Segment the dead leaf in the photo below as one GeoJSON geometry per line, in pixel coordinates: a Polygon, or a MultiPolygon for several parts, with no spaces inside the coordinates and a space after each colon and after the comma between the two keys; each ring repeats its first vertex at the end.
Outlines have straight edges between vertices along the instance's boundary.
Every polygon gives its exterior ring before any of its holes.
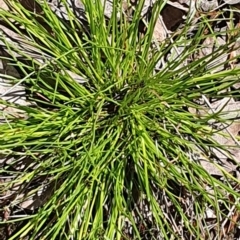
{"type": "Polygon", "coordinates": [[[4,0],[0,0],[0,9],[8,10],[9,9],[7,5],[4,0]]]}
{"type": "Polygon", "coordinates": [[[224,0],[225,3],[231,5],[239,4],[239,0],[224,0]]]}
{"type": "Polygon", "coordinates": [[[161,42],[165,40],[167,36],[167,34],[164,27],[163,26],[162,22],[160,18],[161,17],[159,17],[156,23],[153,33],[153,39],[159,42],[161,42]]]}
{"type": "Polygon", "coordinates": [[[206,107],[199,110],[193,109],[188,110],[197,117],[203,117],[213,113],[212,109],[215,113],[221,111],[220,117],[225,120],[225,124],[219,123],[215,123],[215,119],[210,120],[209,123],[211,125],[213,124],[221,130],[217,133],[214,134],[213,138],[217,143],[226,148],[227,152],[221,149],[210,149],[217,157],[220,161],[215,161],[209,157],[204,155],[201,149],[194,147],[194,153],[199,155],[198,159],[205,170],[207,170],[210,174],[222,176],[222,171],[216,166],[219,166],[228,172],[235,171],[237,166],[227,159],[232,157],[238,162],[240,162],[240,149],[239,144],[236,138],[240,130],[240,122],[236,120],[240,117],[240,100],[238,103],[231,98],[225,98],[212,104],[211,103],[212,110],[206,107]]]}
{"type": "Polygon", "coordinates": [[[200,2],[199,0],[198,9],[204,12],[209,12],[217,8],[218,6],[218,0],[214,0],[210,1],[206,0],[201,0],[200,2]]]}

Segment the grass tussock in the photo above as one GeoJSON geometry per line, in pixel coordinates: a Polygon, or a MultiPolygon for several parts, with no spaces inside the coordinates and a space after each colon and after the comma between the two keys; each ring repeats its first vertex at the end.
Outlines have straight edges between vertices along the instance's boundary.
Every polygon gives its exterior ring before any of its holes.
{"type": "MultiPolygon", "coordinates": [[[[223,70],[215,72],[208,65],[227,51],[228,46],[223,46],[208,56],[197,60],[190,60],[201,48],[203,39],[214,33],[203,35],[209,23],[205,20],[199,23],[193,37],[187,37],[190,23],[186,24],[180,35],[175,37],[174,41],[167,40],[155,46],[153,40],[154,27],[158,16],[164,5],[161,1],[155,4],[145,34],[139,33],[140,15],[145,1],[140,0],[133,14],[131,21],[120,12],[121,1],[113,1],[113,11],[110,19],[104,18],[104,11],[101,1],[91,1],[83,0],[87,18],[80,20],[65,1],[62,1],[66,7],[68,20],[61,19],[53,12],[45,1],[41,2],[42,13],[35,13],[25,8],[17,1],[8,1],[13,11],[1,11],[1,17],[5,23],[21,36],[21,40],[28,48],[10,44],[3,34],[1,39],[7,47],[10,63],[16,66],[22,77],[12,79],[14,84],[21,84],[25,86],[28,100],[33,104],[26,106],[14,105],[2,100],[1,104],[10,105],[25,112],[25,117],[21,118],[4,115],[5,123],[0,124],[0,153],[13,160],[2,168],[1,175],[11,179],[2,184],[1,193],[6,199],[1,201],[1,206],[8,209],[15,218],[9,218],[6,224],[20,224],[8,239],[19,239],[26,236],[30,239],[177,239],[181,236],[186,239],[202,239],[211,235],[211,230],[205,213],[210,209],[215,215],[213,220],[214,230],[218,235],[222,231],[221,225],[227,217],[226,210],[231,208],[239,197],[239,193],[236,189],[237,180],[223,169],[223,179],[212,177],[193,156],[197,146],[210,161],[209,148],[225,148],[214,141],[212,135],[219,130],[209,124],[209,119],[221,121],[219,113],[214,113],[203,116],[194,115],[189,109],[202,109],[199,101],[203,96],[210,98],[223,98],[234,93],[228,90],[238,81],[240,69],[223,70]],[[24,209],[22,204],[37,195],[39,203],[36,208],[24,209]],[[179,56],[165,57],[171,55],[171,50],[181,46],[183,50],[179,56]],[[10,197],[5,196],[7,191],[11,192],[10,197]],[[12,52],[18,52],[17,58],[12,52]]],[[[234,39],[227,44],[231,45],[234,39]]]]}

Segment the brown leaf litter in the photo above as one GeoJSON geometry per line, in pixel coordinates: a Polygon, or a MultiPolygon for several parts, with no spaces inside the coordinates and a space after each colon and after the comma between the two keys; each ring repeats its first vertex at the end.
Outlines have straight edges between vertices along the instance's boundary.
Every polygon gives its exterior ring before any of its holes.
{"type": "MultiPolygon", "coordinates": [[[[233,36],[239,35],[240,25],[240,13],[235,13],[235,23],[231,22],[220,10],[220,1],[206,1],[174,0],[167,2],[160,15],[155,26],[154,33],[154,39],[159,45],[167,39],[177,35],[181,33],[181,26],[184,25],[187,14],[192,17],[192,21],[197,22],[202,16],[212,20],[219,18],[226,19],[223,27],[216,22],[212,21],[208,28],[202,33],[209,36],[202,41],[203,48],[194,56],[194,59],[200,59],[212,53],[212,52],[228,42],[233,36]],[[229,29],[232,30],[232,36],[219,36],[214,38],[208,34],[212,31],[225,31],[229,29]]],[[[210,156],[206,156],[197,146],[195,151],[201,156],[199,160],[204,169],[210,174],[222,177],[224,171],[229,173],[236,172],[240,161],[240,151],[239,142],[240,122],[238,121],[240,112],[240,100],[233,97],[216,100],[209,105],[205,104],[202,110],[190,109],[188,110],[199,117],[222,110],[222,117],[228,120],[225,124],[210,122],[209,125],[221,130],[212,137],[218,144],[227,148],[227,151],[218,150],[214,149],[213,152],[221,163],[222,171],[218,166],[219,162],[213,161],[210,156]]],[[[214,63],[207,68],[213,72],[220,71],[226,68],[239,68],[240,41],[233,43],[231,48],[225,55],[215,59],[214,63]],[[227,66],[216,67],[228,59],[230,60],[227,66]]],[[[15,198],[23,209],[29,209],[33,210],[41,207],[51,194],[51,192],[48,188],[45,192],[43,188],[35,194],[24,193],[15,198]],[[18,197],[24,197],[22,203],[18,197]]],[[[25,90],[23,86],[12,87],[6,79],[0,78],[0,94],[4,94],[10,89],[13,89],[1,99],[23,105],[28,105],[25,94],[25,90]],[[17,91],[22,93],[17,95],[12,94],[17,91]]],[[[235,207],[229,216],[228,220],[223,222],[222,237],[233,231],[236,227],[240,217],[239,211],[235,207]]],[[[28,10],[44,16],[40,5],[33,0],[18,0],[28,10]]],[[[16,70],[5,60],[1,60],[0,65],[0,72],[18,78],[19,76],[16,70]]],[[[18,112],[13,108],[0,105],[4,121],[4,116],[9,114],[15,117],[26,117],[24,112],[18,112]]],[[[58,0],[49,2],[49,6],[62,18],[66,17],[66,11],[63,6],[57,7],[58,0]]],[[[137,0],[131,1],[123,1],[123,11],[130,16],[134,10],[134,5],[137,5],[137,0]]],[[[143,22],[147,28],[147,23],[144,18],[155,1],[145,1],[143,17],[143,22]]],[[[239,1],[230,0],[226,0],[223,4],[228,5],[230,9],[240,9],[239,1]]],[[[111,1],[107,1],[105,15],[109,18],[112,12],[112,8],[111,1]]],[[[19,38],[16,33],[12,32],[4,26],[0,26],[1,29],[15,38],[19,38]]],[[[7,209],[3,210],[3,219],[7,220],[12,212],[7,209]]],[[[45,27],[51,35],[51,30],[40,16],[37,20],[45,27]]],[[[81,1],[75,1],[76,8],[84,10],[81,1]]],[[[0,0],[0,6],[6,10],[7,6],[3,0],[0,0]]],[[[183,202],[183,208],[185,207],[187,212],[187,199],[192,197],[188,196],[183,202]]],[[[7,49],[4,49],[0,56],[5,56],[7,49]]],[[[236,83],[235,88],[239,89],[240,83],[236,83]]],[[[215,213],[212,213],[210,218],[215,219],[215,213]]],[[[181,232],[178,227],[176,223],[175,230],[181,232]]],[[[181,49],[177,49],[176,52],[181,52],[181,49]]],[[[141,203],[145,206],[144,199],[141,203]]],[[[164,198],[159,194],[158,198],[164,198]]],[[[141,228],[145,232],[143,224],[141,228]]],[[[1,43],[2,47],[5,44],[1,43]]]]}

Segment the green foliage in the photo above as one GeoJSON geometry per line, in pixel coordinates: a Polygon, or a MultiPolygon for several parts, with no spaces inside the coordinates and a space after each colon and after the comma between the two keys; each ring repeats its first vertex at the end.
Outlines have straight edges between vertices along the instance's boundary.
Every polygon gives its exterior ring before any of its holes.
{"type": "MultiPolygon", "coordinates": [[[[185,64],[186,60],[200,49],[202,40],[208,36],[202,34],[208,23],[203,21],[198,27],[195,37],[187,39],[188,24],[173,42],[167,40],[153,47],[153,35],[155,22],[164,4],[160,1],[155,5],[147,31],[143,36],[139,34],[140,15],[144,1],[140,1],[130,22],[120,11],[121,2],[114,0],[112,17],[108,20],[104,16],[101,2],[84,0],[86,15],[86,23],[81,23],[64,0],[69,21],[60,20],[51,10],[45,1],[41,5],[44,13],[34,13],[27,10],[16,1],[9,1],[15,12],[0,11],[2,18],[20,34],[26,44],[38,50],[37,57],[27,53],[19,47],[7,43],[6,39],[2,37],[10,51],[16,51],[21,57],[10,57],[13,64],[17,65],[24,78],[13,81],[27,85],[29,99],[37,103],[31,106],[14,106],[26,112],[27,118],[23,119],[8,117],[8,121],[0,126],[0,152],[15,157],[12,166],[19,163],[23,157],[30,159],[31,164],[23,169],[11,171],[10,166],[0,171],[5,174],[15,176],[2,189],[11,189],[14,184],[20,184],[26,193],[25,200],[44,187],[51,189],[50,194],[38,210],[26,217],[18,217],[17,221],[24,221],[24,226],[9,239],[17,239],[27,235],[31,239],[130,239],[123,230],[127,220],[131,222],[133,229],[133,239],[144,239],[141,230],[133,215],[133,206],[144,199],[152,213],[152,228],[157,228],[163,239],[178,238],[178,234],[173,224],[172,216],[181,223],[188,235],[201,239],[205,210],[209,208],[216,212],[219,223],[225,215],[221,210],[219,200],[225,201],[226,205],[232,204],[226,197],[226,192],[236,198],[240,196],[229,181],[237,181],[226,172],[224,182],[211,176],[200,164],[190,156],[195,145],[207,152],[210,147],[221,147],[211,139],[215,131],[209,124],[209,118],[219,119],[219,113],[200,117],[189,112],[189,108],[200,109],[197,100],[204,96],[218,98],[233,94],[222,90],[227,89],[238,80],[240,69],[229,70],[213,73],[207,67],[217,56],[221,56],[225,50],[225,45],[208,57],[185,64]],[[173,57],[157,70],[156,66],[174,47],[185,46],[180,56],[173,57]],[[194,220],[184,207],[184,198],[179,197],[177,192],[184,189],[186,197],[192,200],[194,220]],[[18,29],[10,19],[14,19],[22,27],[18,29]],[[157,192],[164,197],[160,202],[156,196],[157,192]],[[35,185],[35,189],[28,189],[31,184],[35,185]],[[166,201],[172,210],[166,208],[166,201]],[[212,188],[211,193],[205,189],[212,188]]],[[[9,209],[14,209],[24,199],[19,199],[8,204],[9,209]]],[[[149,239],[155,239],[153,234],[149,239]]]]}

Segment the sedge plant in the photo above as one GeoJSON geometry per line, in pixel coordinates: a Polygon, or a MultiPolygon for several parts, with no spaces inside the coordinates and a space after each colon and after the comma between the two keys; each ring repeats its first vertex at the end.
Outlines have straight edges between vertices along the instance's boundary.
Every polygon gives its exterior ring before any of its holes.
{"type": "MultiPolygon", "coordinates": [[[[225,211],[234,205],[240,194],[235,188],[237,180],[220,165],[215,164],[224,173],[221,179],[211,175],[193,156],[197,147],[211,162],[210,149],[225,149],[212,138],[218,130],[208,123],[210,119],[221,122],[221,113],[209,113],[203,116],[192,113],[189,109],[202,109],[198,101],[204,97],[218,99],[236,94],[229,90],[238,80],[240,69],[213,71],[217,66],[210,63],[227,52],[234,39],[205,57],[191,61],[191,57],[199,51],[205,38],[217,35],[211,31],[205,32],[211,24],[205,19],[199,22],[193,36],[189,36],[188,31],[191,23],[187,21],[180,35],[155,43],[154,38],[154,27],[160,13],[166,2],[156,1],[144,33],[140,33],[141,14],[145,1],[139,0],[130,18],[124,15],[121,8],[123,1],[113,0],[111,16],[107,18],[104,14],[104,1],[97,0],[93,1],[83,0],[85,18],[81,18],[70,6],[66,0],[62,0],[67,18],[63,20],[50,7],[47,1],[35,1],[36,5],[41,6],[42,12],[32,11],[21,4],[21,1],[7,1],[10,11],[1,11],[1,19],[20,36],[25,48],[18,42],[13,45],[3,34],[1,38],[9,54],[6,58],[21,73],[19,79],[8,76],[14,86],[20,84],[25,86],[27,99],[32,103],[27,107],[1,100],[1,104],[21,110],[25,113],[25,117],[4,115],[5,122],[0,124],[0,152],[2,156],[13,159],[1,169],[1,175],[10,177],[1,187],[1,208],[9,210],[10,216],[1,224],[18,226],[7,239],[94,239],[191,239],[201,239],[210,235],[210,228],[206,219],[206,211],[210,209],[215,215],[214,220],[215,232],[221,233],[221,224],[229,217],[225,211]],[[37,197],[39,204],[34,208],[24,209],[22,203],[37,197]],[[172,49],[182,48],[181,54],[171,55],[172,49]],[[11,192],[10,197],[5,192],[11,192]]],[[[227,60],[219,65],[224,66],[228,64],[227,60]]]]}

